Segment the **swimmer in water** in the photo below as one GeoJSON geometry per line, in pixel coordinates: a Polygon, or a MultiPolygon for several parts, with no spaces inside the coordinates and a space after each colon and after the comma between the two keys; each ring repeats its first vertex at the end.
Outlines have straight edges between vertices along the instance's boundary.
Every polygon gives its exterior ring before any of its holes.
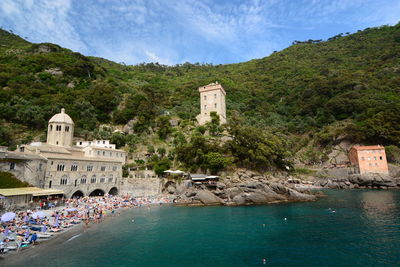
{"type": "Polygon", "coordinates": [[[284,220],[287,221],[287,218],[285,216],[284,220]]]}

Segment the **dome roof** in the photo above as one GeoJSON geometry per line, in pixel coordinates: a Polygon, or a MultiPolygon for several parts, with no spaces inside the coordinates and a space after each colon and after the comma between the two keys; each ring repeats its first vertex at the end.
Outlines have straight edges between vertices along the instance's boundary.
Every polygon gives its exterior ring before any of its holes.
{"type": "Polygon", "coordinates": [[[61,110],[61,113],[55,114],[49,121],[49,123],[61,123],[74,124],[73,120],[71,118],[68,114],[65,113],[65,109],[63,107],[61,110]]]}

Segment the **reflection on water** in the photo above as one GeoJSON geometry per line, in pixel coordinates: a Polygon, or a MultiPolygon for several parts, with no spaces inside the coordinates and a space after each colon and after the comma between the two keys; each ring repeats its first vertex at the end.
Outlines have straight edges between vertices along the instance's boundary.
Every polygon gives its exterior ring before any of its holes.
{"type": "Polygon", "coordinates": [[[392,220],[392,223],[395,223],[396,217],[396,211],[398,203],[396,203],[395,194],[398,194],[398,191],[379,191],[378,193],[374,191],[361,192],[361,199],[360,203],[363,210],[363,215],[367,217],[368,219],[372,220],[376,223],[383,223],[388,224],[387,220],[392,220]]]}

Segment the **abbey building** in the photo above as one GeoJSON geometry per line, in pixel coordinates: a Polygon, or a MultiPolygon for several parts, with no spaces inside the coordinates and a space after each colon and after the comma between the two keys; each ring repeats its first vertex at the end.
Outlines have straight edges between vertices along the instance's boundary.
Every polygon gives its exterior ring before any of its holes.
{"type": "Polygon", "coordinates": [[[47,189],[51,188],[63,190],[66,197],[94,195],[102,195],[106,193],[117,194],[119,189],[119,185],[122,178],[122,167],[125,163],[126,159],[126,153],[122,150],[116,149],[114,144],[110,144],[108,140],[78,141],[74,146],[73,142],[74,128],[74,123],[70,116],[62,108],[61,113],[54,115],[48,122],[47,143],[36,142],[26,145],[21,146],[17,152],[5,151],[0,156],[3,159],[0,165],[0,169],[8,171],[12,173],[21,180],[25,181],[34,186],[47,189]]]}

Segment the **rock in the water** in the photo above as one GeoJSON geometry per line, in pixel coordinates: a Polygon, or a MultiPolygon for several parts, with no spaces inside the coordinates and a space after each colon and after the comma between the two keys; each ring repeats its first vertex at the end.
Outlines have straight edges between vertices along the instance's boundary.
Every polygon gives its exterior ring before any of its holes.
{"type": "Polygon", "coordinates": [[[223,203],[223,200],[212,193],[212,192],[204,190],[197,191],[196,198],[204,204],[209,205],[214,205],[223,203]]]}
{"type": "Polygon", "coordinates": [[[237,205],[244,205],[246,203],[246,199],[241,195],[237,195],[231,200],[237,205]]]}
{"type": "Polygon", "coordinates": [[[312,195],[301,193],[295,190],[291,189],[290,188],[288,192],[290,200],[301,201],[314,201],[316,200],[316,196],[314,195],[312,195]]]}

